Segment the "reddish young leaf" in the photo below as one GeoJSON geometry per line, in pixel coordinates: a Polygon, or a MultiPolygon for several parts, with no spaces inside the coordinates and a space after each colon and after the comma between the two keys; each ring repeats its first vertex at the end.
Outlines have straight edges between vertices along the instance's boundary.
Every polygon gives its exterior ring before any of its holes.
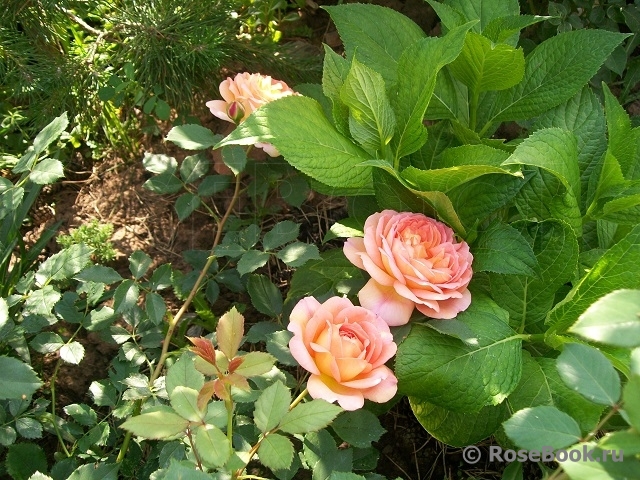
{"type": "Polygon", "coordinates": [[[197,406],[199,410],[204,411],[206,410],[206,406],[212,398],[215,392],[215,388],[214,381],[206,382],[200,390],[197,400],[197,406]]]}
{"type": "Polygon", "coordinates": [[[194,352],[194,353],[211,364],[216,365],[216,361],[215,348],[210,340],[202,337],[186,337],[194,346],[189,349],[194,352]]]}

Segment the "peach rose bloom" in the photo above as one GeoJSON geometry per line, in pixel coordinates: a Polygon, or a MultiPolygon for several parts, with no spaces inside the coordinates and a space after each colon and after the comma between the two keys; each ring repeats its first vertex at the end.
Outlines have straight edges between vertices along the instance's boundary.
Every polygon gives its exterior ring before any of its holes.
{"type": "Polygon", "coordinates": [[[294,335],[289,343],[292,355],[301,366],[311,373],[307,383],[310,396],[332,402],[337,401],[344,410],[355,410],[363,407],[365,399],[380,403],[388,401],[397,393],[397,380],[393,373],[384,363],[395,355],[397,348],[387,324],[372,312],[362,307],[353,305],[348,298],[331,297],[322,304],[312,297],[306,297],[298,302],[291,314],[288,328],[294,335]]]}
{"type": "MultiPolygon", "coordinates": [[[[223,120],[237,124],[242,123],[254,111],[263,105],[276,99],[291,95],[295,93],[285,82],[275,80],[270,77],[259,74],[250,74],[246,72],[237,74],[234,78],[229,77],[221,83],[219,89],[223,100],[213,100],[206,103],[213,115],[223,120]]],[[[256,147],[261,148],[272,157],[278,156],[279,152],[273,145],[266,143],[255,143],[256,147]]]]}
{"type": "Polygon", "coordinates": [[[365,222],[364,238],[349,238],[344,245],[344,254],[353,264],[369,273],[372,277],[357,295],[362,306],[377,313],[391,326],[407,324],[415,307],[427,317],[438,319],[451,319],[470,305],[471,296],[467,287],[472,277],[471,265],[473,257],[466,242],[457,242],[452,229],[444,224],[422,214],[406,212],[400,213],[389,209],[370,216],[365,222]]]}

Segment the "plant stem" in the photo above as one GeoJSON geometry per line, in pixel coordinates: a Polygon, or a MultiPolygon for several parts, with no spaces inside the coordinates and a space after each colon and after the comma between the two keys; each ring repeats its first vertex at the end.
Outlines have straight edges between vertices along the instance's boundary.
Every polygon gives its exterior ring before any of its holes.
{"type": "Polygon", "coordinates": [[[72,456],[66,447],[56,420],[56,394],[55,385],[59,369],[62,363],[62,359],[58,358],[55,368],[50,381],[51,403],[51,409],[53,425],[60,444],[65,454],[68,458],[72,456]]]}
{"type": "Polygon", "coordinates": [[[231,445],[232,444],[233,430],[233,414],[234,406],[233,401],[231,398],[230,386],[226,386],[227,392],[229,396],[229,400],[225,400],[225,406],[227,410],[227,437],[231,445]]]}
{"type": "MultiPolygon", "coordinates": [[[[216,257],[212,252],[184,303],[174,317],[169,318],[169,325],[163,344],[161,355],[150,379],[149,383],[151,384],[159,377],[168,355],[169,346],[174,332],[177,325],[184,315],[192,302],[206,276],[208,271],[216,257]]],[[[230,203],[223,217],[217,222],[215,238],[211,250],[213,250],[219,243],[221,239],[224,226],[234,207],[239,196],[241,176],[237,174],[234,193],[230,203]]]]}
{"type": "Polygon", "coordinates": [[[306,388],[294,399],[289,408],[289,410],[291,410],[297,406],[305,397],[308,393],[308,388],[306,388]]]}

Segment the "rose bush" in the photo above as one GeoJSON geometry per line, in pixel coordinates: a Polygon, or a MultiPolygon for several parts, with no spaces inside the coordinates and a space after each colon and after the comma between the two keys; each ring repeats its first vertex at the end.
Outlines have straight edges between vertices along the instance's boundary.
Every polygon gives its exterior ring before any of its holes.
{"type": "Polygon", "coordinates": [[[369,217],[365,222],[364,238],[357,237],[349,238],[344,245],[344,254],[353,264],[369,273],[372,277],[357,295],[362,306],[377,313],[391,326],[407,324],[415,307],[427,317],[439,319],[451,319],[470,305],[471,296],[467,287],[472,277],[472,255],[466,242],[457,242],[452,229],[444,224],[422,214],[384,210],[369,217]]]}
{"type": "MultiPolygon", "coordinates": [[[[269,76],[245,72],[237,74],[234,78],[229,77],[220,83],[219,90],[223,100],[213,100],[206,103],[212,114],[220,119],[237,124],[241,123],[248,118],[250,114],[266,103],[296,93],[284,82],[273,79],[269,76]]],[[[270,156],[275,157],[280,154],[275,147],[268,143],[256,143],[256,147],[261,148],[270,156]]]]}
{"type": "Polygon", "coordinates": [[[311,373],[307,386],[310,396],[331,402],[338,401],[339,405],[346,410],[355,410],[362,407],[365,399],[380,403],[388,402],[397,392],[397,379],[391,370],[383,364],[396,354],[397,346],[394,342],[388,326],[379,316],[361,306],[354,306],[348,298],[331,297],[322,304],[312,297],[306,297],[299,301],[292,311],[288,328],[294,334],[289,344],[292,355],[301,366],[311,373]]]}

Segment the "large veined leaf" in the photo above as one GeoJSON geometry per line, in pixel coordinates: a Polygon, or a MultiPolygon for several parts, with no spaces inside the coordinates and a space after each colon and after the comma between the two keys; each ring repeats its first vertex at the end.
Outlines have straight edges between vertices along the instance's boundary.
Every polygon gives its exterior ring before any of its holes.
{"type": "Polygon", "coordinates": [[[550,385],[541,366],[532,358],[528,351],[524,350],[523,355],[522,375],[520,381],[517,386],[507,399],[506,403],[508,404],[511,411],[514,412],[525,408],[543,405],[553,405],[553,393],[550,385]]]}
{"type": "Polygon", "coordinates": [[[551,332],[565,332],[591,304],[601,297],[615,290],[622,288],[640,288],[640,225],[633,228],[629,234],[612,247],[597,261],[593,267],[570,292],[564,300],[557,304],[547,317],[546,322],[552,325],[551,332]]]}
{"type": "Polygon", "coordinates": [[[325,116],[321,105],[317,101],[298,95],[285,97],[269,103],[257,110],[216,146],[216,148],[230,144],[249,145],[259,142],[265,142],[273,144],[291,165],[315,179],[331,187],[348,187],[359,190],[362,195],[371,191],[371,168],[359,165],[370,157],[367,153],[337,131],[325,116]]]}
{"type": "Polygon", "coordinates": [[[470,0],[463,2],[456,0],[444,0],[444,4],[457,9],[468,21],[477,19],[479,22],[474,31],[481,32],[495,19],[506,16],[518,15],[520,13],[519,2],[516,0],[470,0]]]}
{"type": "Polygon", "coordinates": [[[369,67],[382,74],[386,82],[394,83],[397,76],[397,63],[404,50],[419,40],[426,37],[424,31],[407,17],[389,8],[368,4],[360,4],[356,3],[325,7],[335,24],[340,35],[349,59],[357,56],[359,60],[369,67]]]}
{"type": "Polygon", "coordinates": [[[494,223],[480,233],[473,249],[473,272],[487,271],[502,274],[534,276],[534,270],[537,266],[537,260],[533,249],[521,232],[508,224],[494,223]]]}
{"type": "Polygon", "coordinates": [[[509,320],[511,327],[520,332],[539,333],[543,331],[543,322],[549,310],[553,305],[554,295],[556,291],[572,278],[577,267],[579,248],[577,240],[571,228],[563,222],[549,220],[542,222],[527,222],[523,221],[512,224],[530,244],[536,257],[537,264],[533,270],[536,276],[489,274],[490,291],[493,299],[509,312],[509,320]]]}
{"type": "Polygon", "coordinates": [[[433,437],[446,444],[459,447],[476,443],[486,438],[495,432],[501,424],[508,416],[509,411],[505,402],[496,406],[485,406],[477,412],[467,413],[456,412],[429,403],[414,397],[409,397],[410,404],[413,412],[419,422],[433,437]]]}
{"type": "Polygon", "coordinates": [[[525,73],[522,82],[512,88],[502,91],[495,95],[487,95],[482,103],[490,112],[483,130],[488,130],[492,124],[512,120],[516,120],[534,117],[562,103],[577,93],[597,71],[614,49],[625,39],[626,35],[602,30],[582,29],[560,34],[550,38],[539,45],[526,59],[525,73]]]}
{"type": "Polygon", "coordinates": [[[340,99],[349,109],[349,128],[351,135],[362,147],[373,155],[377,151],[384,152],[394,133],[396,123],[395,116],[385,90],[385,84],[382,76],[374,70],[360,63],[354,57],[350,69],[340,90],[340,99]]]}
{"type": "Polygon", "coordinates": [[[468,23],[451,31],[443,37],[439,38],[430,37],[419,41],[405,50],[399,60],[399,69],[404,73],[398,78],[397,95],[394,104],[397,122],[397,133],[392,142],[395,150],[395,161],[416,151],[423,145],[427,137],[427,131],[423,124],[423,119],[435,87],[437,75],[441,68],[455,59],[461,50],[467,30],[471,27],[473,23],[468,23]]]}
{"type": "Polygon", "coordinates": [[[606,85],[607,84],[603,84],[608,136],[609,141],[608,146],[609,150],[619,163],[625,179],[635,179],[640,178],[640,128],[632,128],[630,117],[606,85]]]}
{"type": "Polygon", "coordinates": [[[435,191],[446,192],[477,178],[484,175],[497,174],[511,175],[523,178],[522,172],[503,168],[488,165],[461,165],[448,168],[424,170],[421,170],[414,167],[408,167],[401,172],[400,176],[418,189],[417,190],[426,192],[431,191],[435,191]]]}
{"type": "Polygon", "coordinates": [[[469,308],[457,316],[456,320],[466,325],[473,335],[462,340],[452,335],[446,335],[424,325],[414,325],[408,337],[400,344],[396,358],[396,373],[399,383],[399,390],[403,393],[450,410],[464,413],[477,412],[485,406],[499,404],[512,392],[520,380],[522,354],[520,337],[508,325],[508,314],[487,297],[475,295],[469,308]]]}

